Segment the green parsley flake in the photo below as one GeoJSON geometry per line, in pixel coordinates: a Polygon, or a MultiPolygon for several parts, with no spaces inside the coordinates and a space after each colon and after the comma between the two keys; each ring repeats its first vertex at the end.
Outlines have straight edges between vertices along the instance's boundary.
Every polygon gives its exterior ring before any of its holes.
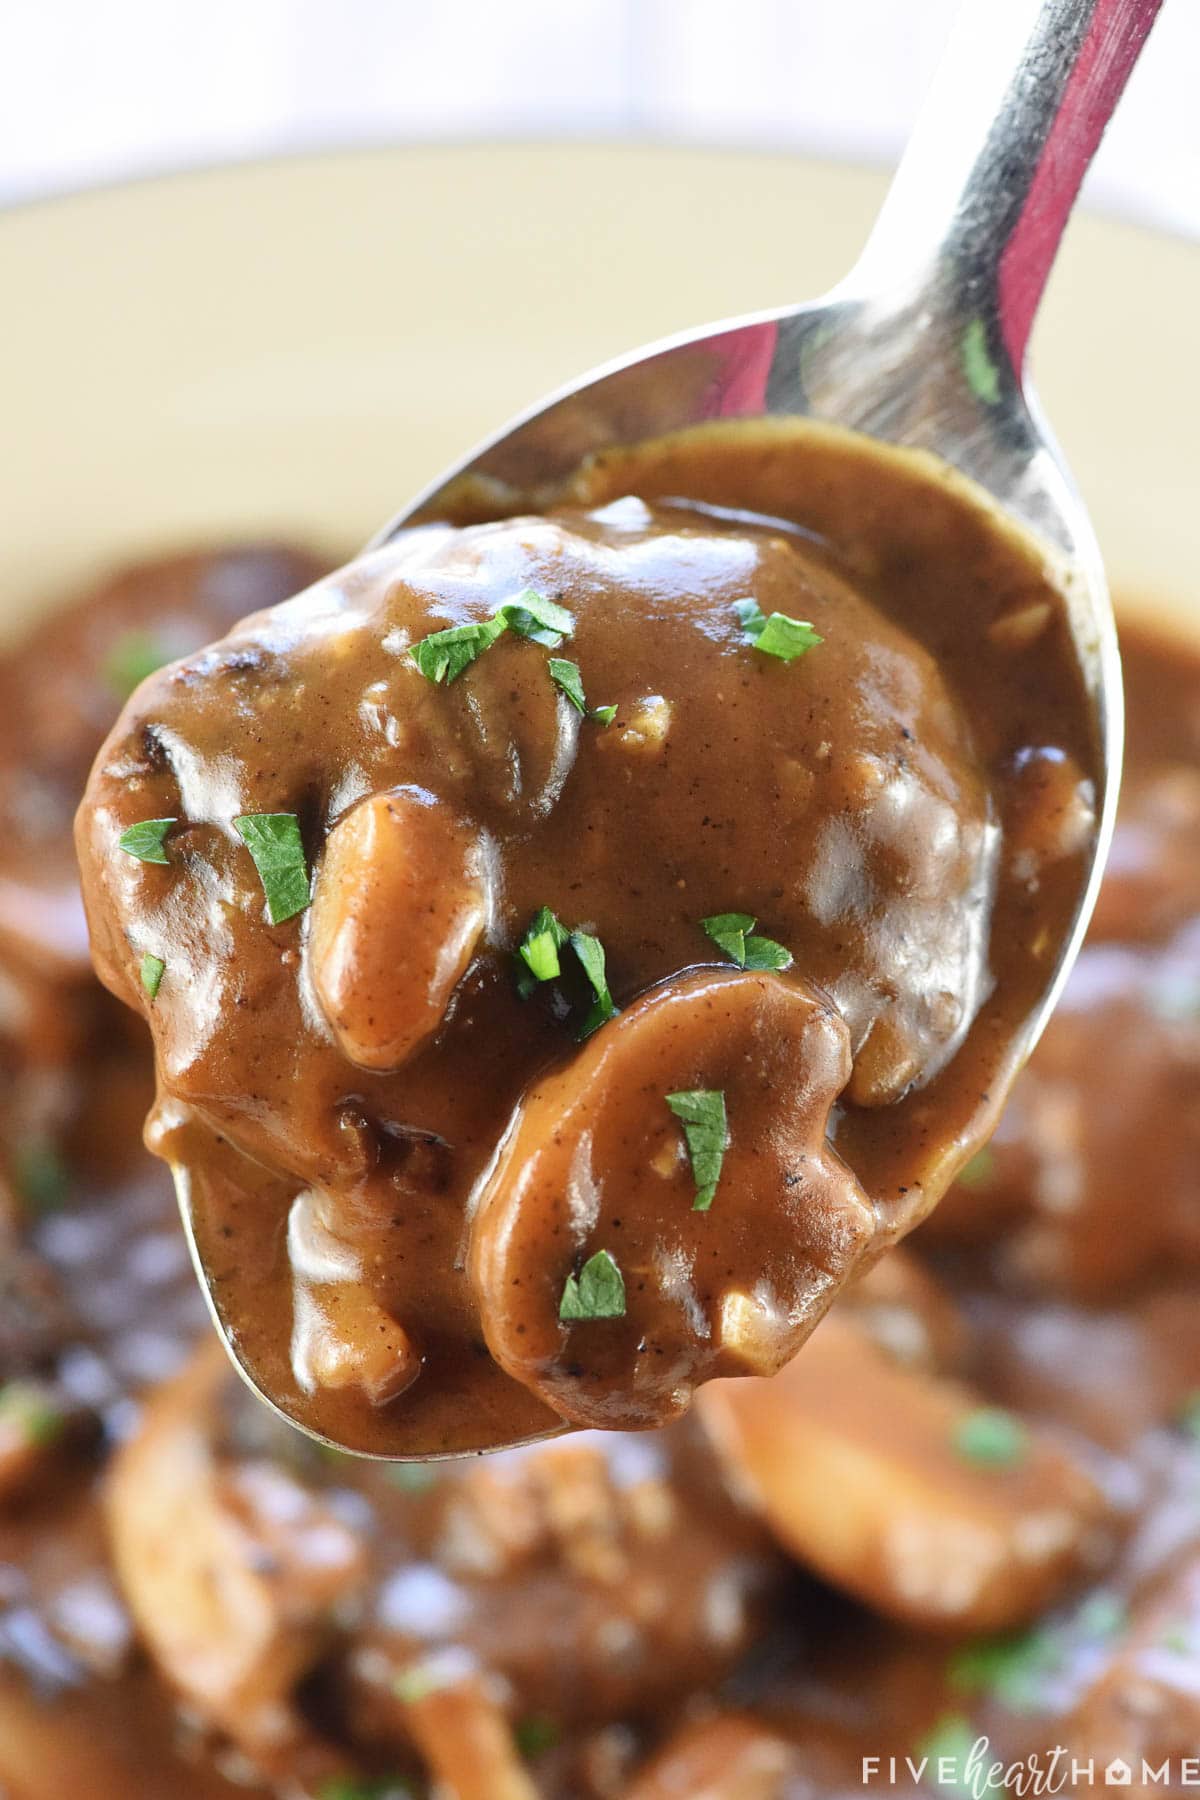
{"type": "Polygon", "coordinates": [[[411,646],[410,653],[422,675],[436,684],[451,684],[508,630],[545,646],[555,647],[574,631],[574,618],[565,609],[531,589],[526,589],[516,599],[501,606],[490,620],[450,627],[428,635],[411,646]]]}
{"type": "Polygon", "coordinates": [[[506,603],[498,609],[495,619],[514,632],[546,647],[556,648],[562,639],[573,634],[575,622],[573,616],[564,608],[528,587],[513,601],[506,603]]]}
{"type": "Polygon", "coordinates": [[[160,818],[140,821],[127,828],[118,840],[120,850],[144,863],[167,865],[170,860],[164,846],[164,840],[171,827],[178,821],[174,818],[160,818]]]}
{"type": "Polygon", "coordinates": [[[948,1793],[969,1792],[967,1765],[979,1734],[966,1717],[958,1713],[949,1713],[942,1716],[917,1747],[916,1757],[928,1761],[923,1777],[941,1791],[948,1793]]]}
{"type": "Polygon", "coordinates": [[[747,933],[753,931],[756,921],[752,915],[734,912],[706,917],[700,921],[703,930],[731,960],[741,967],[745,967],[745,941],[747,933]]]}
{"type": "Polygon", "coordinates": [[[756,919],[751,915],[743,913],[728,913],[701,919],[702,929],[739,968],[754,970],[782,970],[791,966],[794,960],[791,952],[774,940],[764,936],[753,935],[756,919]]]}
{"type": "Polygon", "coordinates": [[[790,663],[823,642],[822,636],[815,631],[810,623],[793,619],[779,612],[765,616],[753,599],[744,599],[733,604],[745,635],[755,648],[786,663],[790,663]]]}
{"type": "Polygon", "coordinates": [[[1093,1643],[1098,1639],[1111,1639],[1126,1628],[1129,1622],[1128,1610],[1124,1602],[1112,1592],[1101,1589],[1087,1596],[1072,1615],[1070,1625],[1077,1637],[1088,1643],[1093,1643]]]}
{"type": "Polygon", "coordinates": [[[554,683],[581,715],[590,718],[605,727],[611,724],[616,715],[617,708],[615,704],[589,710],[586,701],[581,672],[577,664],[567,659],[552,658],[548,660],[549,672],[554,683]]]}
{"type": "Polygon", "coordinates": [[[688,1090],[665,1095],[667,1105],[682,1123],[697,1191],[693,1204],[693,1211],[707,1211],[711,1207],[719,1180],[728,1139],[728,1130],[724,1092],[717,1090],[688,1090]]]}
{"type": "Polygon", "coordinates": [[[514,1740],[521,1757],[532,1760],[557,1745],[561,1741],[562,1731],[558,1723],[552,1719],[541,1715],[532,1715],[517,1722],[514,1728],[514,1740]]]}
{"type": "Polygon", "coordinates": [[[450,684],[504,633],[504,620],[494,620],[451,627],[431,634],[412,645],[410,653],[422,675],[435,684],[450,684]]]}
{"type": "Polygon", "coordinates": [[[961,341],[962,366],[969,386],[974,394],[988,406],[998,404],[1000,397],[1000,374],[989,347],[987,328],[983,319],[978,316],[970,320],[963,333],[961,341]]]}
{"type": "Polygon", "coordinates": [[[555,980],[563,973],[560,953],[567,945],[572,949],[592,990],[593,1001],[578,1034],[580,1042],[618,1012],[607,983],[605,950],[599,939],[578,929],[569,932],[550,908],[542,906],[529,924],[517,952],[517,991],[522,1000],[528,998],[541,983],[555,980]]]}
{"type": "Polygon", "coordinates": [[[105,661],[104,672],[109,684],[122,699],[127,698],[142,682],[171,660],[171,652],[148,631],[132,630],[122,635],[113,645],[105,661]]]}
{"type": "Polygon", "coordinates": [[[274,926],[283,923],[306,909],[310,901],[310,882],[297,816],[292,813],[243,815],[232,822],[249,850],[259,875],[266,899],[269,920],[274,926]]]}
{"type": "Polygon", "coordinates": [[[617,1010],[607,982],[605,953],[601,940],[575,929],[570,935],[570,944],[576,955],[591,986],[594,998],[593,1003],[579,1031],[580,1042],[615,1015],[617,1010]]]}
{"type": "Polygon", "coordinates": [[[71,1172],[59,1148],[51,1139],[29,1139],[15,1150],[13,1173],[17,1188],[26,1206],[35,1213],[49,1212],[61,1206],[69,1196],[72,1182],[71,1172]]]}
{"type": "Polygon", "coordinates": [[[438,1480],[438,1471],[428,1463],[416,1462],[387,1463],[384,1467],[385,1479],[408,1495],[419,1495],[427,1492],[435,1486],[438,1480]]]}
{"type": "Polygon", "coordinates": [[[1114,1594],[1101,1589],[1086,1598],[1070,1615],[1019,1634],[979,1640],[956,1651],[946,1668],[951,1687],[967,1696],[982,1695],[1017,1714],[1031,1716],[1053,1711],[1059,1703],[1052,1683],[1069,1673],[1081,1653],[1092,1657],[1098,1645],[1112,1641],[1128,1624],[1127,1609],[1114,1594]]]}
{"type": "Polygon", "coordinates": [[[431,1662],[416,1662],[401,1670],[393,1682],[393,1693],[407,1705],[417,1704],[435,1692],[457,1685],[461,1678],[461,1669],[447,1658],[443,1663],[431,1662]]]}
{"type": "Polygon", "coordinates": [[[1175,1418],[1179,1427],[1184,1433],[1200,1442],[1200,1389],[1187,1395],[1176,1411],[1175,1418]]]}
{"type": "Polygon", "coordinates": [[[161,958],[148,952],[142,956],[140,963],[140,977],[143,988],[152,1002],[157,997],[166,966],[165,961],[161,958]]]}
{"type": "Polygon", "coordinates": [[[584,1263],[577,1278],[574,1274],[567,1276],[560,1303],[559,1316],[563,1322],[624,1317],[626,1309],[624,1281],[617,1263],[606,1249],[598,1251],[584,1263]]]}
{"type": "Polygon", "coordinates": [[[963,1167],[956,1178],[958,1185],[970,1191],[981,1190],[991,1185],[995,1178],[996,1170],[995,1152],[989,1147],[984,1145],[963,1167]]]}
{"type": "Polygon", "coordinates": [[[1020,1636],[986,1640],[964,1647],[952,1657],[948,1669],[949,1684],[958,1692],[968,1695],[984,1695],[1018,1714],[1036,1714],[1044,1709],[1046,1679],[1062,1671],[1064,1650],[1046,1631],[1036,1629],[1020,1636]]]}
{"type": "Polygon", "coordinates": [[[65,1428],[65,1419],[60,1410],[45,1399],[42,1393],[31,1384],[15,1381],[0,1387],[0,1425],[6,1424],[19,1433],[28,1443],[38,1447],[51,1447],[60,1439],[65,1428]]]}
{"type": "Polygon", "coordinates": [[[980,1407],[963,1416],[954,1427],[952,1438],[953,1447],[962,1460],[983,1466],[997,1468],[1014,1468],[1023,1462],[1028,1450],[1028,1434],[1023,1424],[1010,1412],[998,1407],[980,1407]]]}
{"type": "Polygon", "coordinates": [[[549,658],[548,667],[551,678],[555,684],[581,715],[587,716],[587,708],[581,673],[577,664],[567,659],[549,658]]]}
{"type": "Polygon", "coordinates": [[[542,906],[527,928],[517,952],[517,971],[518,993],[526,999],[540,983],[556,979],[561,973],[560,951],[569,941],[570,934],[548,907],[542,906]]]}

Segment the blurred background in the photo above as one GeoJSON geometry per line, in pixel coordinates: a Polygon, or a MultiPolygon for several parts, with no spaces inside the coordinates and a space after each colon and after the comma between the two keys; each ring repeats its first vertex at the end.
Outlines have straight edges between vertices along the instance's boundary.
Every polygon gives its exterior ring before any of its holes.
{"type": "MultiPolygon", "coordinates": [[[[103,0],[5,0],[0,7],[0,203],[169,168],[336,144],[510,136],[608,136],[818,149],[879,160],[895,157],[918,105],[957,0],[557,0],[103,0]]],[[[1091,201],[1171,228],[1200,233],[1200,113],[1194,91],[1200,63],[1200,3],[1166,0],[1165,11],[1091,177],[1091,201]]]]}

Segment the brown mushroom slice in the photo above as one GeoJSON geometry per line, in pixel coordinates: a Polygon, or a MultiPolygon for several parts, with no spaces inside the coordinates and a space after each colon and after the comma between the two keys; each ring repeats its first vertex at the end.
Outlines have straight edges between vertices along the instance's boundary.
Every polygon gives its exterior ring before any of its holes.
{"type": "Polygon", "coordinates": [[[331,831],[314,888],[308,956],[312,981],[324,1013],[344,1054],[355,1064],[377,1072],[397,1068],[441,1023],[453,992],[471,959],[487,918],[489,896],[480,833],[420,787],[401,787],[363,799],[331,831]]]}
{"type": "Polygon", "coordinates": [[[0,1670],[0,1789],[8,1800],[201,1800],[273,1800],[266,1787],[226,1778],[207,1762],[200,1763],[191,1756],[173,1709],[163,1703],[162,1690],[147,1677],[98,1682],[50,1706],[42,1695],[8,1672],[0,1670]]]}
{"type": "Polygon", "coordinates": [[[849,1034],[828,1001],[794,977],[731,970],[694,973],[652,989],[590,1039],[571,1061],[535,1083],[518,1106],[474,1216],[468,1263],[489,1348],[502,1367],[575,1425],[654,1427],[686,1410],[693,1388],[717,1374],[772,1373],[793,1355],[870,1243],[874,1224],[870,1203],[826,1140],[827,1115],[850,1075],[849,1034]],[[698,1184],[681,1125],[666,1097],[691,1090],[722,1094],[728,1134],[719,1179],[708,1210],[696,1210],[698,1184]],[[583,1317],[562,1318],[568,1281],[587,1283],[600,1255],[612,1292],[582,1303],[583,1317]]]}
{"type": "Polygon", "coordinates": [[[930,1223],[928,1238],[940,1242],[991,1240],[999,1270],[1017,1287],[1105,1302],[1154,1277],[1178,1275],[1200,1266],[1200,1218],[1195,1199],[1195,1172],[1200,1146],[1200,1025],[1195,1004],[1200,985],[1200,931],[1193,927],[1162,947],[1091,943],[1082,950],[1063,997],[987,1151],[966,1171],[930,1223]]]}
{"type": "MultiPolygon", "coordinates": [[[[768,1723],[741,1713],[723,1713],[683,1725],[640,1773],[629,1790],[627,1800],[793,1800],[808,1800],[813,1794],[829,1791],[820,1776],[831,1771],[813,1769],[800,1748],[777,1734],[768,1723]]],[[[836,1769],[838,1779],[851,1775],[849,1766],[836,1769]]]]}
{"type": "Polygon", "coordinates": [[[1069,1580],[1109,1548],[1107,1502],[1089,1475],[1049,1438],[987,1410],[965,1386],[898,1366],[847,1319],[829,1318],[799,1357],[771,1383],[716,1383],[697,1397],[700,1414],[746,1496],[757,1503],[782,1545],[828,1580],[891,1617],[929,1630],[995,1631],[1023,1624],[1040,1612],[1069,1580]],[[989,1447],[984,1434],[991,1424],[999,1425],[998,1441],[989,1447]]]}
{"type": "Polygon", "coordinates": [[[231,1375],[224,1357],[214,1343],[150,1400],[138,1431],[114,1459],[107,1499],[111,1546],[120,1586],[155,1662],[206,1719],[225,1730],[263,1769],[307,1753],[320,1767],[321,1747],[312,1743],[293,1706],[293,1690],[318,1657],[334,1625],[335,1608],[356,1596],[363,1577],[362,1546],[353,1534],[331,1511],[275,1465],[264,1462],[223,1466],[213,1451],[214,1410],[231,1375]]]}
{"type": "Polygon", "coordinates": [[[396,1681],[396,1695],[408,1728],[437,1783],[437,1792],[448,1800],[537,1800],[538,1789],[520,1759],[511,1728],[485,1677],[467,1656],[448,1654],[440,1660],[411,1666],[396,1681]]]}
{"type": "Polygon", "coordinates": [[[308,1189],[295,1198],[289,1211],[287,1237],[289,1260],[293,1272],[291,1365],[302,1391],[358,1389],[375,1407],[386,1404],[408,1389],[421,1373],[422,1355],[410,1332],[376,1300],[363,1276],[361,1257],[332,1231],[323,1217],[325,1197],[308,1189]]]}

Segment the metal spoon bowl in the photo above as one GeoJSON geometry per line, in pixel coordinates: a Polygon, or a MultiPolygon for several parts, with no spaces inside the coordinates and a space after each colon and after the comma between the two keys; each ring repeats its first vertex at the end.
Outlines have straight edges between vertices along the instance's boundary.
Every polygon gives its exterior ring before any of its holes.
{"type": "MultiPolygon", "coordinates": [[[[1043,540],[1062,572],[1070,626],[1095,716],[1102,784],[1095,857],[1072,930],[1021,1049],[1032,1049],[1069,974],[1091,912],[1113,827],[1122,748],[1121,680],[1112,610],[1092,525],[1025,381],[1025,355],[1032,319],[1081,182],[1162,0],[966,0],[925,109],[864,252],[847,278],[821,301],[690,330],[593,371],[521,415],[429,485],[371,541],[376,549],[417,517],[454,512],[453,497],[469,490],[551,494],[589,454],[717,420],[769,418],[819,420],[934,454],[979,485],[1017,526],[1043,540]]],[[[258,1391],[212,1306],[214,1319],[243,1377],[258,1391]]],[[[213,1301],[193,1242],[200,1282],[213,1301]]]]}
{"type": "Polygon", "coordinates": [[[1124,733],[1120,670],[1110,598],[1092,525],[1024,374],[1032,321],[1080,184],[1162,2],[1153,0],[966,0],[912,138],[864,251],[846,279],[822,300],[688,330],[592,371],[516,418],[429,485],[372,540],[372,549],[470,487],[550,493],[588,454],[718,419],[802,416],[842,425],[884,441],[932,452],[980,485],[1015,523],[1047,542],[1062,569],[1070,626],[1096,719],[1103,787],[1094,863],[1074,926],[1024,1045],[1032,1050],[1068,976],[1092,910],[1113,828],[1124,733]]]}

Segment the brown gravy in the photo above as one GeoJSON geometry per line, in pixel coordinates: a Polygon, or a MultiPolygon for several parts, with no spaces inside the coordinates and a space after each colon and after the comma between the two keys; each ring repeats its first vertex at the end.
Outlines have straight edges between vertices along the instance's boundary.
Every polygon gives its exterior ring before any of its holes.
{"type": "Polygon", "coordinates": [[[711,1376],[771,1372],[787,1361],[851,1275],[920,1221],[995,1121],[1077,908],[1093,842],[1097,760],[1058,591],[1044,560],[940,465],[822,429],[715,428],[599,461],[549,517],[414,531],[142,686],[100,755],[79,820],[85,895],[101,977],[150,1021],[160,1085],[148,1141],[174,1168],[217,1310],[246,1369],[286,1413],[337,1442],[380,1454],[422,1456],[513,1443],[573,1424],[646,1427],[677,1416],[711,1376]],[[448,683],[426,678],[411,651],[433,632],[482,623],[529,591],[567,610],[570,634],[548,647],[511,628],[448,683]],[[273,925],[237,817],[286,814],[315,873],[312,908],[273,925]],[[541,907],[607,955],[604,979],[565,943],[557,974],[521,994],[513,957],[541,907]],[[710,1206],[667,1095],[697,1093],[722,1102],[728,1147],[710,1206]],[[753,918],[788,966],[739,968],[701,922],[731,912],[753,918]],[[811,624],[822,640],[791,662],[763,652],[738,609],[811,624]],[[118,844],[139,821],[171,819],[163,850],[141,861],[118,844]],[[578,668],[591,716],[555,687],[548,652],[578,668]],[[618,1300],[580,1297],[599,1261],[618,1300]],[[580,1026],[599,1005],[599,1028],[580,1045],[580,1026]],[[162,975],[147,994],[143,958],[162,975]]]}

